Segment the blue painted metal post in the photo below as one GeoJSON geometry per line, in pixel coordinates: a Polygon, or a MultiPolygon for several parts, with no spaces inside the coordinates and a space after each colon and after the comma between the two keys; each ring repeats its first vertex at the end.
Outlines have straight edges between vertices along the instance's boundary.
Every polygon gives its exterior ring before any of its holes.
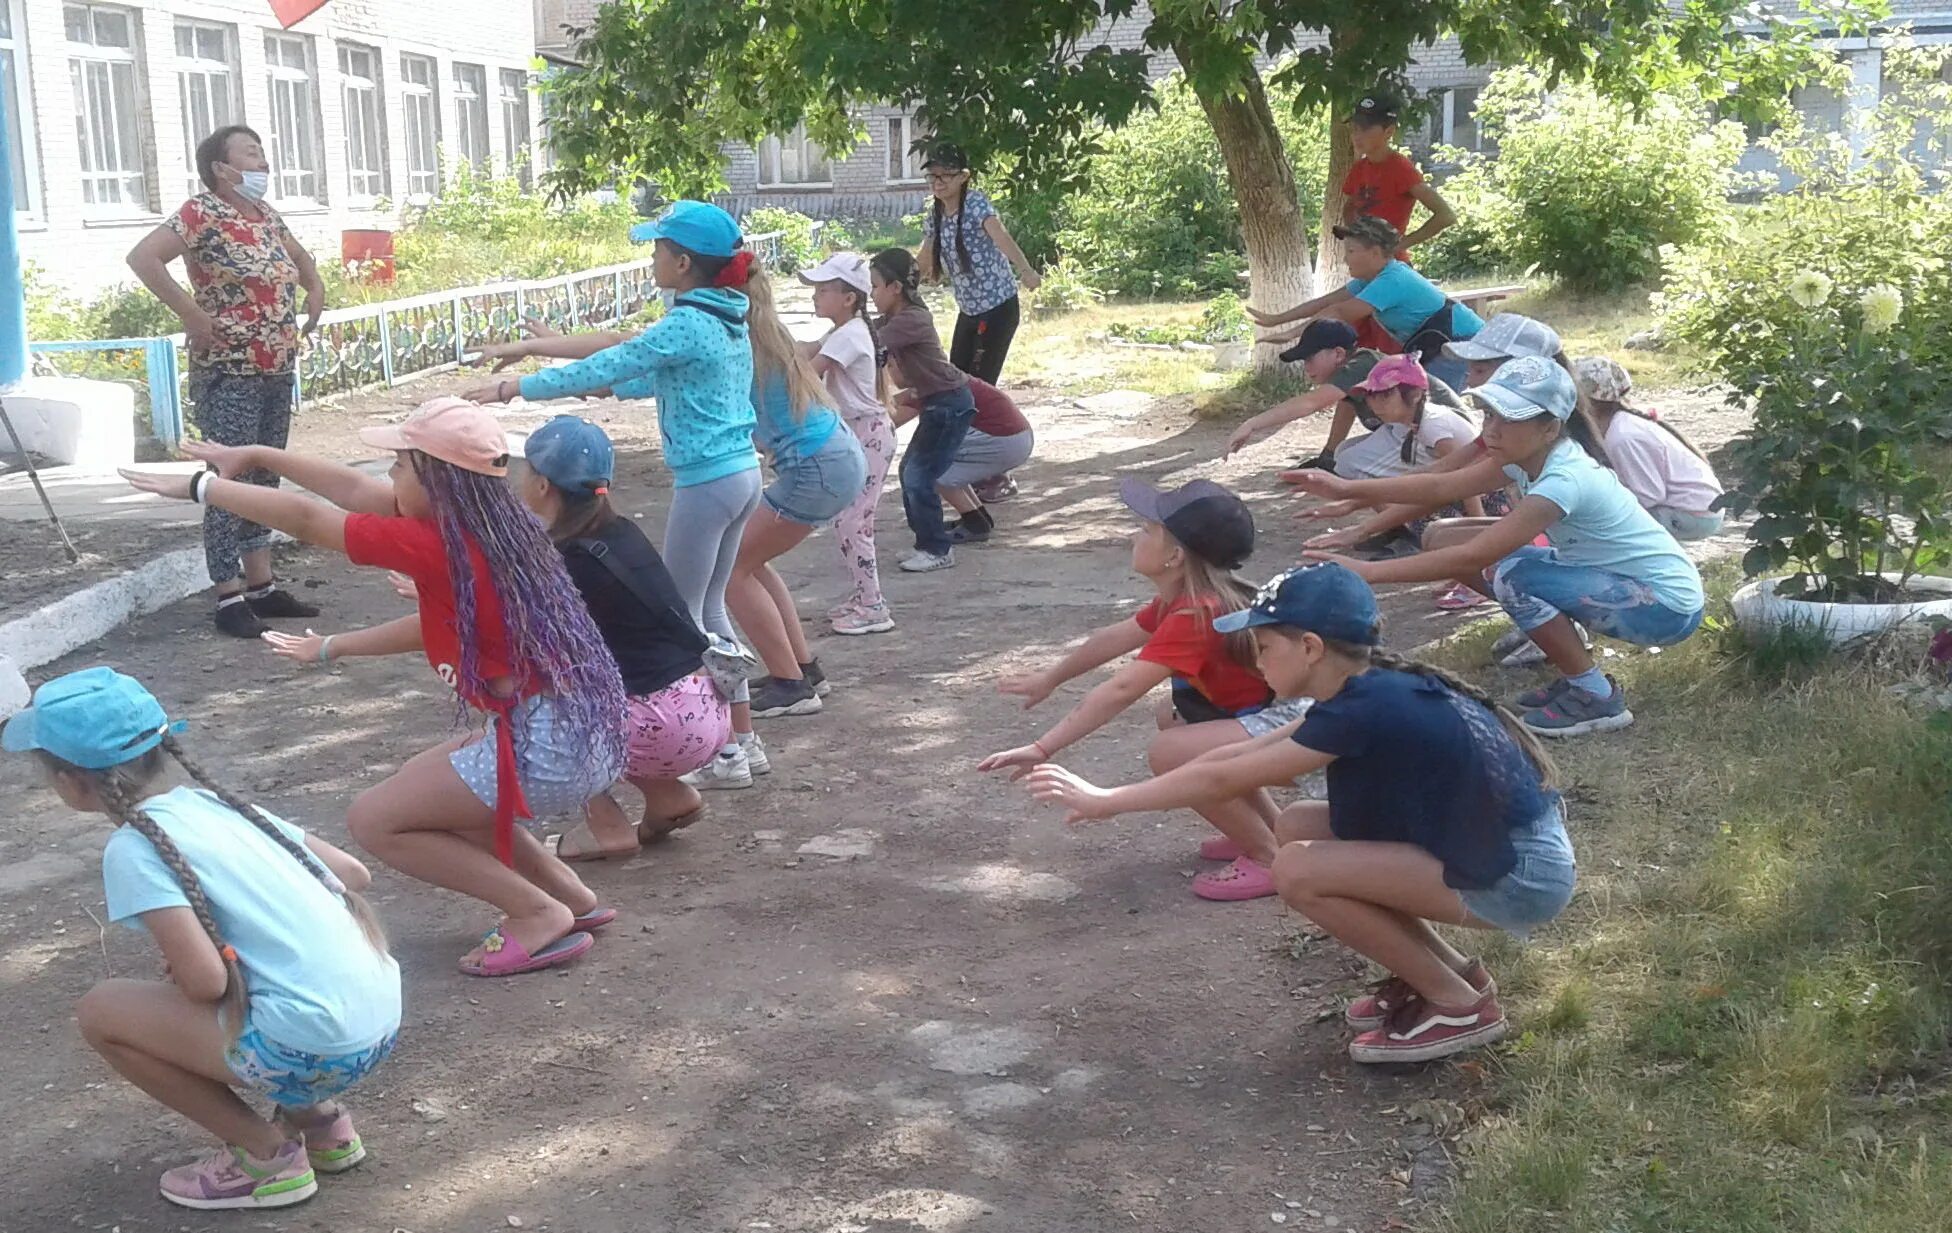
{"type": "Polygon", "coordinates": [[[22,268],[15,219],[11,140],[6,108],[11,92],[5,79],[5,67],[0,65],[0,389],[11,388],[25,376],[28,357],[22,268]]]}

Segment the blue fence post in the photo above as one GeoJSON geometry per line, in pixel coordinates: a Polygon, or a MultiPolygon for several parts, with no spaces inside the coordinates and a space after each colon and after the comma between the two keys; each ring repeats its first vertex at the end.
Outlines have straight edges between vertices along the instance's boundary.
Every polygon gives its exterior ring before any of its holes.
{"type": "Polygon", "coordinates": [[[457,365],[463,363],[467,351],[465,334],[462,296],[457,293],[452,303],[452,315],[454,338],[454,358],[457,365]]]}
{"type": "Polygon", "coordinates": [[[183,440],[183,417],[179,394],[178,368],[173,339],[166,337],[149,339],[144,347],[151,405],[152,433],[168,447],[174,450],[183,440]]]}
{"type": "Polygon", "coordinates": [[[389,316],[383,304],[378,311],[379,331],[382,349],[382,369],[383,379],[388,389],[394,386],[394,367],[389,316]]]}

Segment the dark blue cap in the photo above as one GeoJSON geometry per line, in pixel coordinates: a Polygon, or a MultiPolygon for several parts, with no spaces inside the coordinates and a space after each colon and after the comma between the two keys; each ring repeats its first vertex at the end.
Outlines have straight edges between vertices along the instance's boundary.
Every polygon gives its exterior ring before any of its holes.
{"type": "Polygon", "coordinates": [[[1162,491],[1132,476],[1122,480],[1119,491],[1122,500],[1144,520],[1160,523],[1179,544],[1201,559],[1227,570],[1238,569],[1252,553],[1255,541],[1255,527],[1251,513],[1239,497],[1212,480],[1196,479],[1172,491],[1162,491]]]}
{"type": "Polygon", "coordinates": [[[1334,318],[1316,318],[1305,327],[1294,345],[1282,353],[1280,359],[1289,362],[1303,362],[1321,351],[1335,348],[1354,349],[1357,342],[1357,330],[1347,322],[1334,318]]]}
{"type": "Polygon", "coordinates": [[[1368,583],[1349,568],[1333,562],[1322,562],[1293,568],[1263,585],[1247,608],[1215,618],[1212,628],[1224,634],[1262,626],[1288,626],[1341,642],[1369,646],[1378,645],[1381,635],[1381,615],[1373,592],[1368,583]]]}
{"type": "Polygon", "coordinates": [[[44,751],[75,766],[91,770],[107,769],[129,761],[158,746],[165,735],[181,731],[185,724],[169,719],[160,703],[136,680],[103,665],[70,673],[44,683],[35,692],[32,705],[12,718],[0,732],[0,747],[9,752],[44,751]]]}
{"type": "Polygon", "coordinates": [[[608,489],[614,474],[614,451],[612,443],[603,429],[588,419],[566,414],[555,417],[527,436],[522,453],[529,466],[556,487],[571,493],[598,493],[608,489]]]}

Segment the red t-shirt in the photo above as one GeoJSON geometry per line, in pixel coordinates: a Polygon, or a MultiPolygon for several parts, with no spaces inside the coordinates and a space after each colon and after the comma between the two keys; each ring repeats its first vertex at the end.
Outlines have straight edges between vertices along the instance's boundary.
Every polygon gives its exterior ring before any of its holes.
{"type": "Polygon", "coordinates": [[[1011,399],[996,387],[978,378],[971,377],[968,382],[977,409],[970,427],[992,437],[1012,436],[1030,430],[1031,426],[1011,399]]]}
{"type": "MultiPolygon", "coordinates": [[[[416,583],[421,631],[427,660],[442,680],[459,691],[461,654],[455,599],[449,578],[445,549],[436,525],[430,521],[408,517],[355,513],[345,518],[345,551],[354,564],[392,569],[410,576],[416,583]]],[[[475,637],[478,649],[478,672],[483,681],[505,676],[516,678],[518,691],[525,696],[539,692],[512,669],[503,615],[485,559],[478,546],[470,544],[475,578],[475,637]]],[[[466,697],[470,704],[494,710],[491,699],[466,697]]]]}
{"type": "Polygon", "coordinates": [[[1342,187],[1356,215],[1378,217],[1390,223],[1398,232],[1407,234],[1415,203],[1413,193],[1425,180],[1409,157],[1393,149],[1380,163],[1358,158],[1347,174],[1342,187]]]}
{"type": "Polygon", "coordinates": [[[1272,700],[1272,691],[1254,669],[1240,665],[1227,654],[1225,636],[1213,630],[1212,619],[1224,611],[1219,601],[1211,597],[1197,601],[1182,596],[1168,603],[1163,599],[1155,599],[1136,612],[1134,619],[1151,636],[1138,655],[1139,660],[1167,667],[1177,676],[1184,678],[1214,705],[1231,712],[1262,705],[1272,700]]]}

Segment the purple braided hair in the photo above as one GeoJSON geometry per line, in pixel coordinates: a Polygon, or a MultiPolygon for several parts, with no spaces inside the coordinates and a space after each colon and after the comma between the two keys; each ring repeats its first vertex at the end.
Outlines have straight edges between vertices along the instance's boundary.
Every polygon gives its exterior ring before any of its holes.
{"type": "Polygon", "coordinates": [[[445,549],[461,647],[459,682],[463,695],[487,696],[480,670],[476,626],[475,558],[467,546],[475,545],[487,563],[491,590],[500,600],[513,670],[523,682],[557,698],[571,723],[582,735],[589,767],[622,766],[625,689],[615,663],[544,527],[500,478],[468,471],[415,451],[410,455],[417,476],[425,489],[445,549]]]}

